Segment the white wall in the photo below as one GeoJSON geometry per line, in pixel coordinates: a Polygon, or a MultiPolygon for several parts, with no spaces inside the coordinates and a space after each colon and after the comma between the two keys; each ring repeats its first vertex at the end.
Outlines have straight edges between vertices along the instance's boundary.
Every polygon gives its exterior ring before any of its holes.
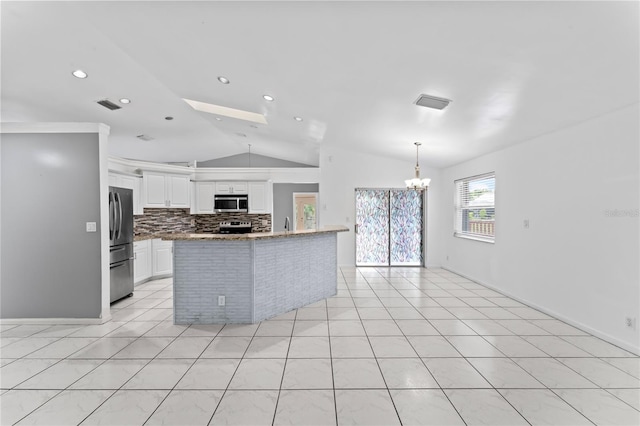
{"type": "MultiPolygon", "coordinates": [[[[338,265],[355,265],[355,235],[353,231],[355,212],[355,188],[403,188],[405,179],[413,177],[414,165],[413,161],[401,161],[364,153],[356,152],[332,146],[322,146],[320,158],[320,225],[344,225],[350,228],[349,232],[338,233],[338,265]]],[[[436,231],[436,224],[439,220],[440,210],[433,201],[439,197],[440,186],[439,171],[426,167],[421,162],[421,177],[433,179],[427,194],[427,239],[426,258],[428,266],[440,266],[441,260],[438,238],[442,235],[436,231]]]]}
{"type": "Polygon", "coordinates": [[[637,104],[626,108],[444,170],[441,177],[445,187],[438,207],[442,216],[443,266],[542,309],[635,352],[640,352],[639,325],[640,316],[639,231],[639,132],[638,125],[639,109],[637,104]],[[496,244],[483,243],[453,237],[453,180],[490,171],[496,172],[496,244]],[[636,317],[636,330],[625,327],[625,317],[636,317]],[[608,217],[607,211],[617,210],[630,214],[622,217],[608,217]],[[530,229],[523,228],[523,219],[530,219],[530,229]]]}

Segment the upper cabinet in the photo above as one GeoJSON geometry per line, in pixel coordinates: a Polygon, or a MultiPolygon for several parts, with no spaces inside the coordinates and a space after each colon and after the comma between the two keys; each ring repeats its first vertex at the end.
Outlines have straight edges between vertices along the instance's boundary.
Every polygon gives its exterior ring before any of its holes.
{"type": "Polygon", "coordinates": [[[247,182],[239,181],[227,182],[222,181],[218,182],[215,182],[215,194],[248,194],[248,186],[247,182]]]}
{"type": "Polygon", "coordinates": [[[143,207],[141,201],[141,197],[142,181],[141,177],[132,176],[109,172],[109,186],[113,186],[118,187],[132,189],[133,193],[133,214],[136,215],[143,214],[143,207]]]}
{"type": "Polygon", "coordinates": [[[190,179],[188,175],[167,174],[152,172],[143,172],[143,183],[144,207],[155,208],[166,208],[170,207],[179,208],[190,208],[189,185],[190,179]]]}
{"type": "Polygon", "coordinates": [[[248,182],[248,195],[249,213],[271,213],[271,184],[268,182],[248,182]]]}
{"type": "Polygon", "coordinates": [[[214,213],[214,202],[215,182],[195,182],[194,201],[194,206],[191,212],[193,214],[208,214],[214,213]]]}

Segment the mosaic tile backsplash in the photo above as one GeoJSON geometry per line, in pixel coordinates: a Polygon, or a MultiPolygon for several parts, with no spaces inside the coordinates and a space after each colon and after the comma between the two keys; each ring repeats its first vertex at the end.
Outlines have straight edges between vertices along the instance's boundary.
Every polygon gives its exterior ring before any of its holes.
{"type": "Polygon", "coordinates": [[[196,219],[196,233],[207,233],[218,232],[220,222],[227,221],[249,221],[252,225],[252,232],[267,232],[271,231],[271,214],[257,214],[235,213],[218,213],[220,214],[202,215],[193,215],[196,219]]]}
{"type": "Polygon", "coordinates": [[[271,214],[224,213],[208,215],[193,215],[189,214],[189,209],[183,209],[173,208],[161,209],[153,208],[149,209],[145,208],[143,215],[134,215],[134,236],[147,235],[155,235],[165,233],[211,233],[218,232],[220,222],[227,221],[250,221],[252,224],[252,232],[269,232],[271,229],[271,214]]]}

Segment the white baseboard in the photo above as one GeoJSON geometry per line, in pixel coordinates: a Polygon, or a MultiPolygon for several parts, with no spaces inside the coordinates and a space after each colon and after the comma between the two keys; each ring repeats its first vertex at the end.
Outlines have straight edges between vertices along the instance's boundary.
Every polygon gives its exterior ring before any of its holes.
{"type": "Polygon", "coordinates": [[[584,324],[541,306],[519,297],[503,290],[491,284],[459,272],[449,267],[442,266],[442,268],[482,285],[488,288],[513,299],[539,311],[549,315],[553,317],[612,344],[630,352],[636,355],[640,355],[640,348],[632,345],[584,324]]]}
{"type": "Polygon", "coordinates": [[[110,320],[110,318],[35,318],[14,318],[10,319],[0,319],[0,325],[15,325],[13,324],[26,325],[42,324],[49,325],[100,325],[110,320]]]}

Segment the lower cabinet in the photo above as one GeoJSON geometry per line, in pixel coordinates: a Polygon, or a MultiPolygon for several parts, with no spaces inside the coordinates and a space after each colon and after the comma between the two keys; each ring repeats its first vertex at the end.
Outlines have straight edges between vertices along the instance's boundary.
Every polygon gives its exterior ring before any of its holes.
{"type": "Polygon", "coordinates": [[[152,242],[152,276],[169,275],[173,273],[173,241],[164,241],[160,239],[153,239],[152,242]]]}
{"type": "Polygon", "coordinates": [[[140,241],[134,242],[134,283],[136,283],[149,279],[152,273],[151,241],[151,240],[140,241]]]}
{"type": "Polygon", "coordinates": [[[154,277],[170,275],[173,273],[173,241],[164,241],[160,239],[150,239],[141,241],[134,242],[134,283],[139,283],[154,277]]]}

